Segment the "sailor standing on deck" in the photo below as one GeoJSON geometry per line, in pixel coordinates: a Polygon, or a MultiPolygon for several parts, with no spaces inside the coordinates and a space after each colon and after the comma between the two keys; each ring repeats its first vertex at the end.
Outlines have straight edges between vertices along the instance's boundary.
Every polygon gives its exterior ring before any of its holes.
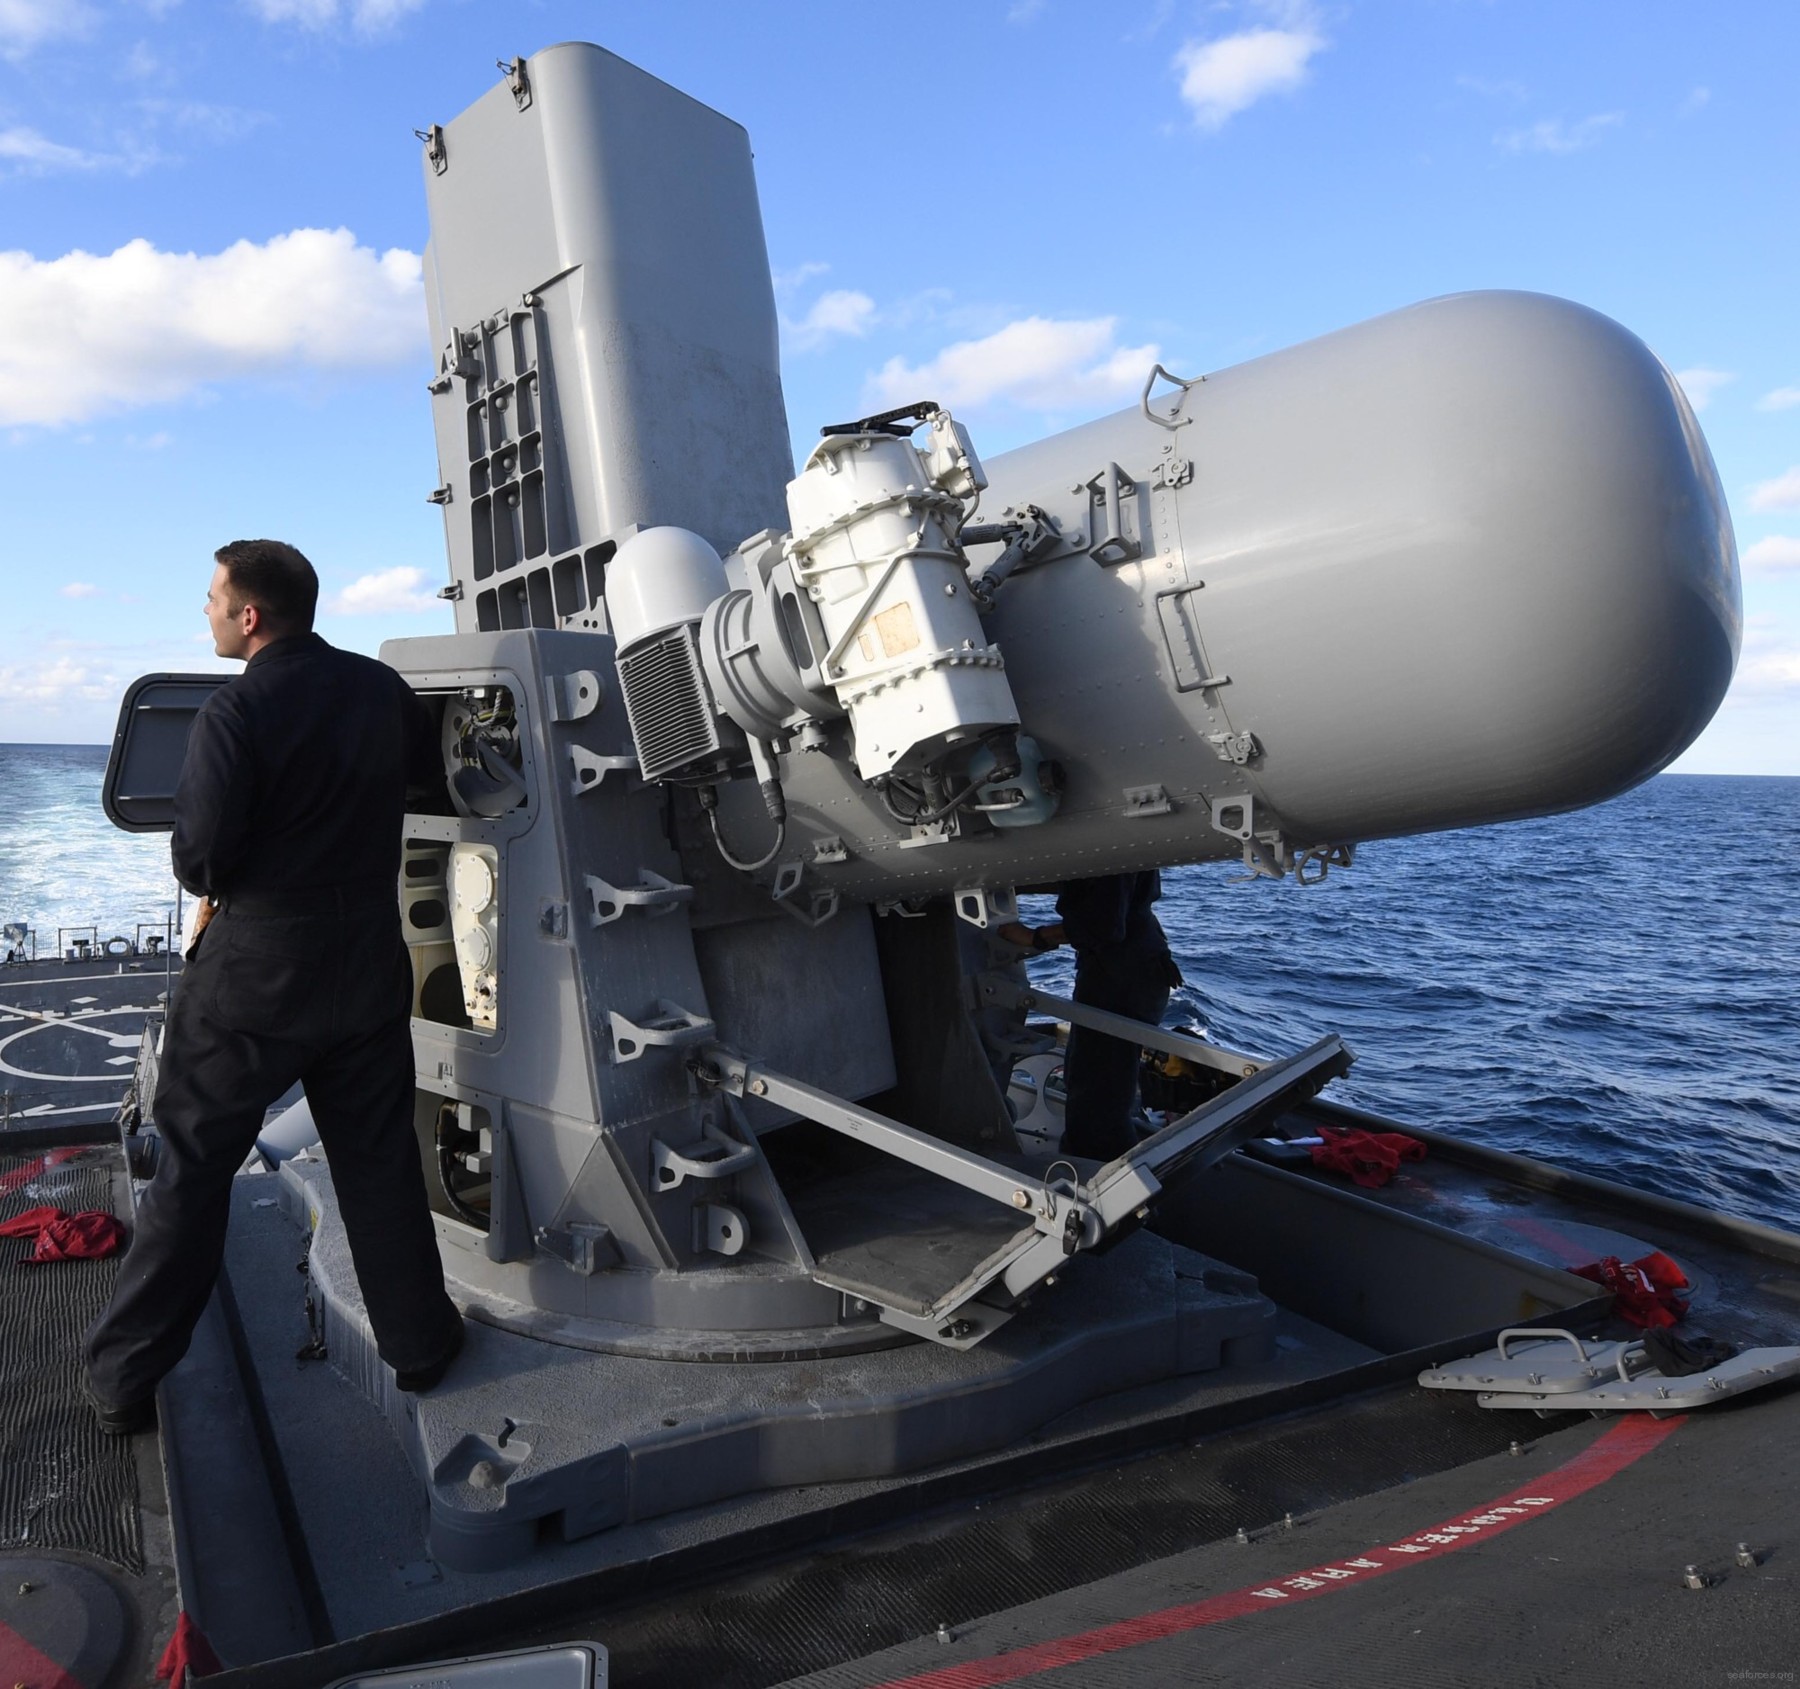
{"type": "MultiPolygon", "coordinates": [[[[1014,922],[999,929],[999,935],[1038,953],[1070,943],[1076,954],[1075,1002],[1152,1025],[1160,1024],[1174,988],[1184,983],[1153,908],[1161,895],[1160,875],[1152,870],[1068,882],[1060,888],[1057,902],[1058,922],[1035,930],[1014,922]]],[[[1115,1036],[1072,1026],[1066,1052],[1063,1151],[1107,1162],[1131,1149],[1141,1048],[1115,1036]]]]}
{"type": "Polygon", "coordinates": [[[110,1304],[87,1338],[88,1391],[104,1431],[122,1435],[151,1421],[156,1385],[184,1355],[222,1264],[233,1177],[249,1155],[269,1105],[301,1081],[324,1147],[378,1349],[404,1391],[431,1389],[462,1347],[462,1318],[446,1293],[415,1134],[410,965],[400,925],[397,891],[406,785],[435,771],[430,719],[402,678],[378,661],[332,648],[311,631],[319,582],[306,558],[281,541],[234,541],[220,550],[205,608],[219,656],[248,660],[244,675],[221,687],[196,714],[176,795],[172,854],[177,880],[215,903],[170,1003],[153,1114],[164,1145],[110,1304]]]}

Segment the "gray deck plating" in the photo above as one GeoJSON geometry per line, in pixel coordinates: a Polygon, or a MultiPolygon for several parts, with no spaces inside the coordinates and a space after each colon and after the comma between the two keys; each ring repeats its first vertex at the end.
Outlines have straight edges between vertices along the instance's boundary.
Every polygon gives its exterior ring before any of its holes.
{"type": "Polygon", "coordinates": [[[749,1491],[905,1473],[1007,1445],[1093,1398],[1272,1354],[1274,1310],[1249,1277],[1146,1232],[1089,1261],[988,1343],[967,1354],[928,1345],[778,1363],[694,1363],[595,1353],[532,1341],[480,1323],[471,1326],[466,1352],[444,1385],[417,1400],[400,1396],[375,1355],[326,1170],[321,1164],[293,1162],[274,1183],[293,1218],[311,1228],[310,1274],[332,1358],[385,1412],[427,1488],[434,1558],[467,1569],[491,1568],[530,1550],[543,1524],[565,1540],[719,1501],[749,1491]]]}

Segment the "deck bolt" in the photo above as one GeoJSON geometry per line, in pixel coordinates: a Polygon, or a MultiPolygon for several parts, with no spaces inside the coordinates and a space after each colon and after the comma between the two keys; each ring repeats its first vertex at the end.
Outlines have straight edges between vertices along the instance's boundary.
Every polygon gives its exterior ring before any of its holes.
{"type": "Polygon", "coordinates": [[[1739,1542],[1736,1548],[1736,1562],[1739,1567],[1746,1569],[1755,1569],[1759,1564],[1759,1558],[1747,1543],[1739,1542]]]}
{"type": "Polygon", "coordinates": [[[1701,1590],[1708,1587],[1709,1580],[1699,1569],[1696,1565],[1690,1564],[1685,1567],[1683,1579],[1684,1587],[1693,1590],[1701,1590]]]}
{"type": "Polygon", "coordinates": [[[34,1585],[28,1581],[23,1581],[19,1586],[18,1592],[20,1596],[25,1596],[31,1594],[34,1589],[34,1585]]]}
{"type": "Polygon", "coordinates": [[[1292,1512],[1290,1511],[1284,1514],[1283,1529],[1291,1531],[1294,1527],[1294,1518],[1292,1512]]]}
{"type": "Polygon", "coordinates": [[[1236,1532],[1236,1540],[1241,1544],[1248,1544],[1250,1540],[1247,1530],[1243,1527],[1239,1526],[1236,1532]]]}
{"type": "Polygon", "coordinates": [[[937,1641],[941,1644],[950,1644],[955,1640],[953,1631],[945,1624],[940,1623],[935,1633],[937,1641]]]}
{"type": "Polygon", "coordinates": [[[1510,1444],[1508,1453],[1514,1457],[1520,1456],[1524,1453],[1524,1449],[1518,1441],[1514,1440],[1510,1444]]]}

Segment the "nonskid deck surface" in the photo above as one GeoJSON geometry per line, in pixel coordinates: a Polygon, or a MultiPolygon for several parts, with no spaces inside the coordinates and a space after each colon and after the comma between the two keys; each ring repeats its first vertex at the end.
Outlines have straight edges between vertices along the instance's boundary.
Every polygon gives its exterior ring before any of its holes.
{"type": "MultiPolygon", "coordinates": [[[[1498,1454],[1301,1518],[1293,1529],[1266,1528],[1095,1578],[1092,1582],[951,1626],[951,1641],[939,1641],[935,1626],[896,1646],[787,1680],[787,1689],[963,1689],[1009,1683],[1071,1689],[1170,1684],[1533,1686],[1665,1686],[1792,1681],[1800,1655],[1800,1546],[1795,1545],[1794,1443],[1800,1432],[1800,1395],[1791,1390],[1684,1420],[1602,1419],[1548,1431],[1527,1415],[1521,1455],[1498,1454]],[[1685,1587],[1687,1565],[1698,1566],[1707,1587],[1685,1587]],[[1737,1565],[1737,1543],[1748,1543],[1756,1566],[1737,1565]]],[[[986,1568],[974,1561],[963,1567],[967,1587],[979,1588],[986,1568]]]]}

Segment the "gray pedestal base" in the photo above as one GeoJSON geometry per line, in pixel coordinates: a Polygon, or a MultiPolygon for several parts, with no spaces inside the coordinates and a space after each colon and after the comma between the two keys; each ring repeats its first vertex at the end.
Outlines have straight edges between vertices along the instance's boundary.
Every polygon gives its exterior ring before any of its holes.
{"type": "Polygon", "coordinates": [[[1130,1237],[1104,1256],[1082,1258],[1028,1309],[980,1346],[964,1353],[925,1343],[873,1353],[777,1363],[685,1362],[597,1354],[534,1340],[471,1321],[465,1353],[443,1384],[425,1397],[402,1396],[378,1361],[325,1167],[295,1162],[283,1169],[281,1191],[298,1221],[314,1223],[311,1271],[331,1361],[383,1408],[429,1493],[431,1553],[446,1565],[471,1571],[505,1564],[528,1552],[541,1529],[567,1539],[762,1489],[892,1475],[1006,1447],[1073,1407],[1107,1394],[1232,1362],[1265,1360],[1272,1349],[1274,1309],[1248,1277],[1146,1232],[1130,1237]]]}

